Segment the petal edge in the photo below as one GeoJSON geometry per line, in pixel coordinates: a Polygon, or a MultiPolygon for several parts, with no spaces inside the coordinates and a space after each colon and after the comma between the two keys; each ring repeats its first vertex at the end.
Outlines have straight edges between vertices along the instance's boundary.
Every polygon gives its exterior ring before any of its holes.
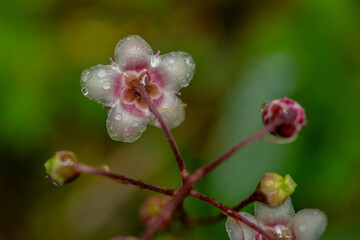
{"type": "Polygon", "coordinates": [[[115,60],[119,65],[121,69],[125,71],[129,70],[138,71],[138,72],[149,67],[150,65],[150,60],[153,53],[152,49],[146,41],[139,36],[135,35],[131,35],[122,39],[118,42],[116,46],[114,56],[115,54],[115,60]]]}

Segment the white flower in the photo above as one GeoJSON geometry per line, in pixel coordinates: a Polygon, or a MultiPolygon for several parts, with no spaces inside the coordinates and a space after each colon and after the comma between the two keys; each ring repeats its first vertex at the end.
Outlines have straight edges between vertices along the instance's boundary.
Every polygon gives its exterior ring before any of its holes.
{"type": "MultiPolygon", "coordinates": [[[[245,212],[239,212],[242,216],[261,227],[267,232],[279,239],[284,240],[318,240],[325,230],[327,223],[326,215],[321,211],[317,209],[305,209],[300,211],[295,214],[290,198],[286,202],[277,208],[272,208],[260,203],[255,202],[255,217],[245,212]]],[[[226,229],[231,240],[261,240],[265,239],[262,235],[243,223],[230,217],[229,217],[226,223],[226,229]]]]}
{"type": "Polygon", "coordinates": [[[148,124],[150,124],[160,127],[158,122],[150,111],[144,99],[135,91],[134,86],[139,83],[144,84],[146,91],[157,108],[168,127],[172,128],[177,126],[184,120],[185,116],[184,104],[176,95],[181,88],[187,86],[192,78],[195,70],[195,64],[190,55],[184,52],[173,52],[163,55],[154,54],[150,46],[139,36],[132,35],[120,40],[117,45],[115,51],[115,61],[110,65],[98,65],[90,68],[83,71],[81,77],[82,93],[89,98],[110,108],[107,121],[107,126],[108,132],[111,138],[118,141],[131,142],[139,138],[146,129],[148,124]]]}

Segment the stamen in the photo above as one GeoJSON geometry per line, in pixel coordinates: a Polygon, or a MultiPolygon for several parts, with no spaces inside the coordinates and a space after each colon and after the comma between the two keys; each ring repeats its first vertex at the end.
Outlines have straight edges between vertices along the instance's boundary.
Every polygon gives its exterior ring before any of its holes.
{"type": "Polygon", "coordinates": [[[147,75],[146,74],[141,78],[140,83],[143,84],[145,86],[146,85],[145,81],[147,80],[147,75]]]}
{"type": "Polygon", "coordinates": [[[117,64],[112,57],[111,59],[110,57],[110,64],[114,66],[117,66],[117,64]]]}

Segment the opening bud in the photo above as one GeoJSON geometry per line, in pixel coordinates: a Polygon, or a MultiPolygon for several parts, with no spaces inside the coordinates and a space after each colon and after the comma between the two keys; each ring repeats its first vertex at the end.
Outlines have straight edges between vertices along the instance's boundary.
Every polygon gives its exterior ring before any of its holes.
{"type": "Polygon", "coordinates": [[[281,137],[288,138],[295,136],[301,129],[304,124],[306,119],[304,110],[300,104],[293,100],[286,97],[274,100],[267,104],[264,109],[262,115],[262,120],[264,125],[271,134],[281,137]]]}
{"type": "Polygon", "coordinates": [[[75,154],[69,151],[58,151],[60,152],[56,152],[54,156],[46,162],[45,163],[44,165],[47,175],[48,173],[47,177],[52,180],[54,184],[59,186],[70,182],[77,178],[80,174],[76,170],[74,166],[78,161],[78,160],[75,154]]]}
{"type": "Polygon", "coordinates": [[[169,200],[170,199],[163,196],[152,196],[148,198],[147,198],[140,208],[140,217],[144,224],[147,225],[151,220],[154,217],[161,212],[161,211],[166,204],[169,200]]]}
{"type": "Polygon", "coordinates": [[[261,179],[256,189],[255,193],[256,197],[256,201],[263,203],[273,208],[278,207],[284,203],[287,199],[295,190],[297,184],[296,184],[289,174],[284,177],[276,173],[265,173],[261,179]]]}

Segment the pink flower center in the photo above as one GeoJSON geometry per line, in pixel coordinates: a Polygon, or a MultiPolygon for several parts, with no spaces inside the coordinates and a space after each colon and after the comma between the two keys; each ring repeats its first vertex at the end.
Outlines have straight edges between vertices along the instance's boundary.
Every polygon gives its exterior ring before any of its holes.
{"type": "MultiPolygon", "coordinates": [[[[151,77],[146,70],[140,72],[132,71],[126,71],[123,73],[122,78],[124,89],[122,90],[121,97],[122,102],[130,105],[134,105],[138,109],[144,111],[148,111],[148,106],[146,102],[140,94],[136,90],[136,84],[143,84],[149,96],[153,100],[159,100],[163,95],[163,94],[159,87],[155,83],[151,81],[151,77]]],[[[159,105],[159,101],[153,101],[155,105],[159,105]]]]}

